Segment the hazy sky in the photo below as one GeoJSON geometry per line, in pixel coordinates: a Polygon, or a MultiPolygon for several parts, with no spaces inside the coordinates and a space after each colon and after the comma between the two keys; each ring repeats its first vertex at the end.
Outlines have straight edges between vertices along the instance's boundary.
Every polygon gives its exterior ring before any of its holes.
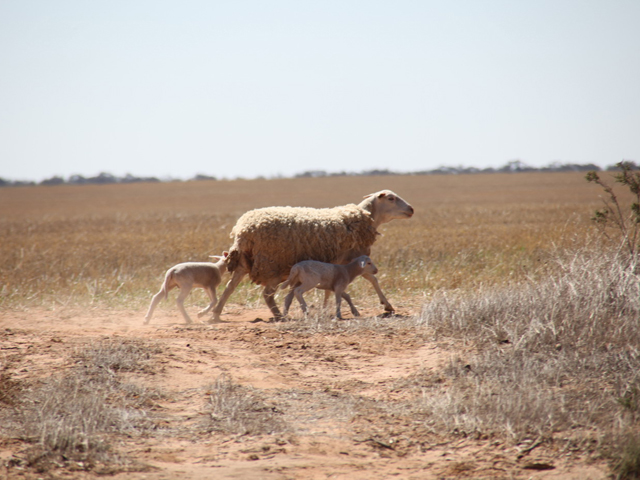
{"type": "Polygon", "coordinates": [[[449,166],[497,167],[517,158],[532,166],[545,166],[555,161],[609,165],[624,159],[640,161],[640,0],[315,0],[170,0],[0,0],[0,178],[37,181],[56,175],[95,175],[102,171],[120,175],[190,178],[199,173],[225,178],[290,175],[308,170],[359,171],[376,168],[407,172],[449,166]]]}

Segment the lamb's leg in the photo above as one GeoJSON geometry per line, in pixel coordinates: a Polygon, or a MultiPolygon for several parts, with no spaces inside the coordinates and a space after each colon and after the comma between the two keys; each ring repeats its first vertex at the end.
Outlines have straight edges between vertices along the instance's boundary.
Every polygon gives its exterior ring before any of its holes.
{"type": "Polygon", "coordinates": [[[330,298],[332,293],[334,293],[330,290],[324,290],[324,294],[323,309],[326,309],[330,298]]]}
{"type": "Polygon", "coordinates": [[[343,292],[339,290],[338,289],[335,293],[336,305],[336,318],[338,319],[342,319],[341,312],[341,301],[343,294],[343,292]]]}
{"type": "Polygon", "coordinates": [[[275,281],[273,282],[269,282],[265,287],[263,291],[263,297],[267,305],[276,319],[282,318],[282,315],[275,301],[274,297],[277,290],[279,282],[275,281]]]}
{"type": "Polygon", "coordinates": [[[190,292],[191,288],[182,287],[176,301],[177,306],[185,320],[187,324],[193,323],[189,316],[184,307],[184,301],[187,297],[190,292]]]}
{"type": "Polygon", "coordinates": [[[289,293],[285,296],[284,303],[283,316],[287,316],[290,307],[294,296],[294,290],[299,284],[292,286],[289,293]]]}
{"type": "Polygon", "coordinates": [[[234,271],[231,278],[227,284],[225,289],[213,311],[213,317],[208,321],[211,323],[221,322],[220,315],[224,306],[232,293],[237,287],[240,282],[243,278],[248,272],[243,266],[239,265],[234,271]]]}
{"type": "Polygon", "coordinates": [[[163,287],[152,299],[150,306],[146,315],[145,318],[144,324],[148,324],[152,317],[154,311],[157,305],[162,299],[166,297],[166,293],[163,287]]]}
{"type": "Polygon", "coordinates": [[[363,277],[371,283],[376,291],[379,297],[381,304],[385,306],[385,311],[391,313],[395,311],[384,295],[380,287],[377,279],[375,275],[369,274],[363,274],[363,277]]]}
{"type": "Polygon", "coordinates": [[[342,297],[346,300],[350,307],[352,313],[355,317],[359,317],[360,315],[357,309],[353,303],[350,296],[345,292],[342,293],[342,297]]]}
{"type": "Polygon", "coordinates": [[[216,292],[215,288],[210,287],[206,287],[205,290],[210,298],[211,302],[206,308],[198,312],[197,316],[200,318],[205,315],[210,311],[211,311],[216,304],[217,303],[217,299],[216,292]]]}
{"type": "Polygon", "coordinates": [[[307,312],[307,305],[302,294],[306,291],[310,289],[308,287],[305,291],[305,289],[304,285],[300,285],[293,290],[293,292],[299,303],[304,314],[308,313],[307,312]]]}

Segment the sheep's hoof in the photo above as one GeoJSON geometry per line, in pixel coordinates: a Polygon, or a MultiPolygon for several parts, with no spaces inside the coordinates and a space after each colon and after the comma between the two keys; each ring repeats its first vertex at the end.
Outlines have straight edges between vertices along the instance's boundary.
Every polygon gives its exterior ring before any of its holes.
{"type": "Polygon", "coordinates": [[[226,321],[219,318],[214,317],[210,319],[205,323],[209,324],[213,324],[226,323],[231,323],[228,321],[226,321]]]}

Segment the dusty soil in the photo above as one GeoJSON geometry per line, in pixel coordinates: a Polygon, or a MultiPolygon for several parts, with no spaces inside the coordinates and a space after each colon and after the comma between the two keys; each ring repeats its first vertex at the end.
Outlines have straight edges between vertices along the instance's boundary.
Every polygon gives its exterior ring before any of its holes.
{"type": "MultiPolygon", "coordinates": [[[[224,315],[228,323],[184,325],[177,311],[158,310],[150,325],[143,325],[144,311],[59,309],[54,311],[37,309],[0,312],[0,362],[12,360],[12,376],[29,382],[71,369],[73,353],[104,338],[135,340],[157,347],[151,374],[137,374],[136,381],[166,393],[153,408],[158,425],[157,433],[115,439],[117,450],[145,467],[112,475],[116,479],[327,479],[355,479],[520,478],[595,479],[607,477],[607,465],[590,461],[585,455],[532,439],[517,446],[496,438],[481,439],[433,433],[411,418],[379,408],[377,402],[408,399],[413,393],[401,387],[417,372],[438,374],[453,356],[466,354],[459,346],[435,342],[409,331],[391,334],[383,329],[331,334],[298,334],[270,321],[267,309],[250,310],[230,304],[224,315]],[[206,427],[209,414],[206,407],[210,385],[224,372],[237,384],[254,387],[291,428],[287,432],[275,435],[248,436],[210,432],[206,427]]],[[[42,473],[6,466],[27,446],[16,439],[0,437],[0,478],[95,478],[98,473],[63,469],[42,473]]]]}

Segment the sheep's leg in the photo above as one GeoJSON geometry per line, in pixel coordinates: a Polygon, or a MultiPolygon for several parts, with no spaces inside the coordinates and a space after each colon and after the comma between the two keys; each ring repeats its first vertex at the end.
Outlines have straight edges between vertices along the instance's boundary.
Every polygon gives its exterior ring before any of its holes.
{"type": "Polygon", "coordinates": [[[206,308],[198,312],[197,316],[200,318],[205,315],[210,311],[213,309],[217,302],[217,299],[216,292],[215,288],[210,287],[206,287],[205,290],[210,298],[211,302],[206,308]]]}
{"type": "Polygon", "coordinates": [[[213,317],[208,321],[211,323],[221,322],[220,315],[227,301],[233,292],[244,277],[248,272],[243,266],[238,266],[234,271],[231,278],[228,282],[225,289],[218,302],[213,310],[213,317]]]}
{"type": "Polygon", "coordinates": [[[148,324],[152,317],[154,311],[159,302],[167,296],[167,293],[163,287],[152,299],[151,303],[145,318],[144,324],[148,324]]]}
{"type": "Polygon", "coordinates": [[[342,293],[342,297],[346,300],[350,307],[352,313],[355,317],[359,317],[360,316],[359,312],[353,303],[350,296],[345,292],[342,293]]]}
{"type": "Polygon", "coordinates": [[[180,288],[180,293],[176,301],[177,306],[185,320],[187,324],[193,323],[189,316],[184,307],[184,301],[189,294],[191,289],[186,287],[180,288]]]}
{"type": "Polygon", "coordinates": [[[275,301],[275,294],[278,288],[278,284],[281,282],[269,282],[265,287],[263,291],[263,297],[267,305],[276,319],[282,318],[282,315],[275,301]]]}
{"type": "Polygon", "coordinates": [[[395,311],[384,295],[380,287],[377,279],[375,275],[369,274],[363,274],[363,277],[370,282],[373,286],[380,300],[380,303],[385,306],[385,311],[391,313],[395,311]]]}

